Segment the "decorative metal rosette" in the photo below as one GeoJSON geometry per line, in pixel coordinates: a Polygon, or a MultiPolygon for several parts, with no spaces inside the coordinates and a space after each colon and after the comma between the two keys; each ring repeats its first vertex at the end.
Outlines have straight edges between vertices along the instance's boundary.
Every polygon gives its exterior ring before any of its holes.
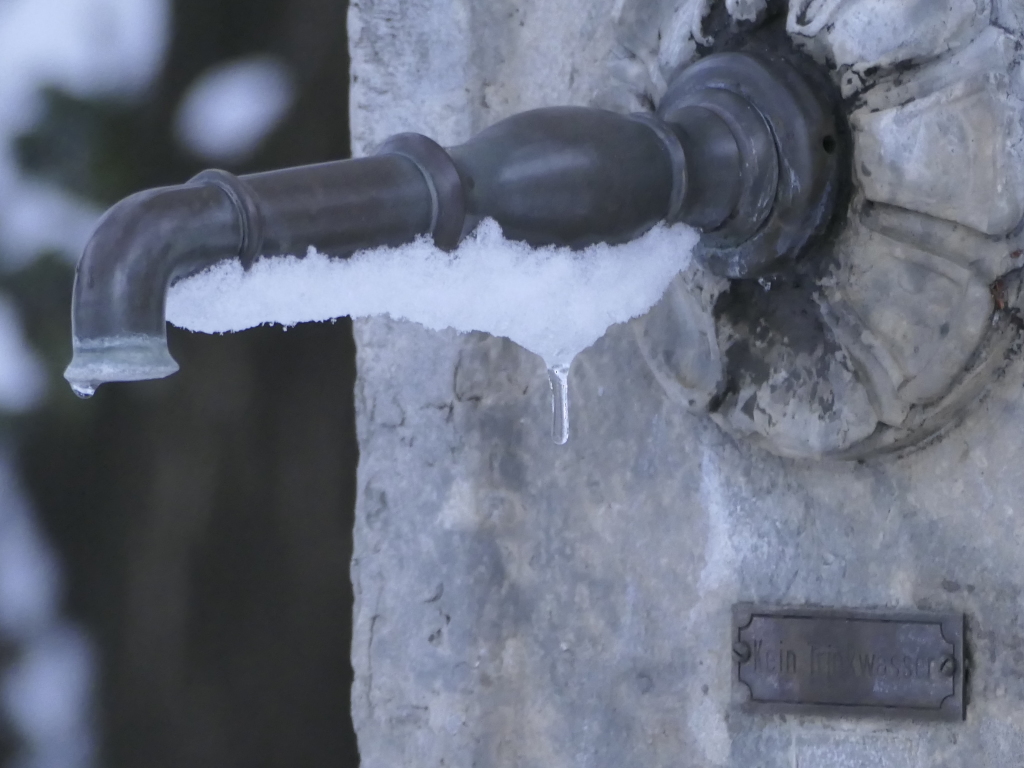
{"type": "Polygon", "coordinates": [[[762,13],[760,20],[716,31],[714,45],[731,37],[772,39],[767,27],[785,28],[782,42],[829,76],[835,88],[838,117],[846,128],[840,148],[850,172],[831,227],[793,263],[757,279],[724,280],[695,266],[679,277],[657,307],[637,324],[639,343],[659,382],[686,407],[707,410],[721,427],[782,456],[856,458],[915,446],[942,433],[983,396],[1019,345],[1024,202],[1024,43],[984,0],[956,0],[946,3],[895,3],[890,0],[792,0],[784,19],[762,13]]]}

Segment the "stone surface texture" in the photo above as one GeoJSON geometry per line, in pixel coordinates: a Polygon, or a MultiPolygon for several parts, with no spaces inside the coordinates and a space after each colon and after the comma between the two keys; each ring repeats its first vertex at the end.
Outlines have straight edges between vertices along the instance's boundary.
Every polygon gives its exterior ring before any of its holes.
{"type": "MultiPolygon", "coordinates": [[[[693,329],[692,378],[677,383],[683,403],[645,360],[637,339],[652,330],[642,319],[617,327],[578,358],[572,369],[572,437],[562,448],[549,441],[549,389],[541,361],[504,339],[433,332],[385,318],[359,322],[357,405],[361,452],[353,576],[355,591],[353,714],[365,767],[474,766],[894,768],[1018,766],[1024,754],[1024,364],[1013,357],[982,403],[941,439],[908,455],[849,462],[782,459],[726,433],[700,410],[716,385],[714,329],[693,329]],[[744,715],[735,708],[729,635],[731,605],[746,602],[964,611],[968,617],[967,721],[945,724],[744,715]]],[[[694,54],[705,4],[631,0],[357,0],[351,10],[353,142],[358,155],[398,130],[419,130],[450,144],[513,112],[546,104],[641,104],[656,99],[669,73],[694,54]]],[[[983,228],[1005,226],[1006,209],[980,207],[961,223],[928,217],[942,201],[919,197],[864,213],[844,235],[850,261],[829,298],[871,327],[845,338],[844,355],[874,360],[859,380],[873,409],[882,423],[901,423],[951,375],[949,360],[984,336],[993,296],[968,298],[1013,267],[1012,256],[983,228]],[[904,314],[889,318],[864,296],[881,289],[904,314]],[[953,324],[944,332],[934,319],[941,308],[953,324]]],[[[978,37],[990,19],[1016,37],[1024,14],[1011,0],[985,4],[950,1],[945,27],[978,37]]],[[[950,127],[983,135],[1013,95],[997,74],[979,81],[987,114],[950,117],[950,127]]],[[[928,43],[858,39],[849,19],[819,32],[847,36],[844,50],[871,50],[888,63],[928,43]]],[[[689,275],[682,294],[657,310],[699,322],[717,288],[689,275]]],[[[801,23],[810,25],[813,11],[846,14],[897,8],[906,19],[927,2],[824,2],[810,2],[801,23]]],[[[864,152],[882,170],[896,139],[864,152]]],[[[850,87],[865,92],[899,88],[882,76],[850,87]]],[[[993,178],[1020,173],[1012,158],[990,166],[993,178]]],[[[735,1],[734,12],[745,14],[760,4],[735,1]]],[[[951,55],[971,55],[967,39],[951,55]]],[[[1002,147],[977,147],[994,159],[1002,147]]],[[[833,43],[806,36],[822,51],[833,43]]]]}
{"type": "Polygon", "coordinates": [[[865,103],[850,116],[855,131],[858,180],[867,200],[891,204],[967,225],[988,235],[1004,235],[1016,227],[1024,214],[1024,172],[1019,159],[1024,139],[1019,95],[1012,86],[1011,73],[1016,67],[1016,38],[992,26],[961,53],[915,71],[911,79],[887,82],[865,95],[865,103]]]}
{"type": "Polygon", "coordinates": [[[870,70],[889,69],[899,64],[924,61],[959,47],[972,39],[991,23],[992,9],[990,0],[795,0],[789,4],[789,29],[792,34],[810,38],[819,38],[820,50],[827,53],[836,66],[851,68],[860,74],[870,70]]]}

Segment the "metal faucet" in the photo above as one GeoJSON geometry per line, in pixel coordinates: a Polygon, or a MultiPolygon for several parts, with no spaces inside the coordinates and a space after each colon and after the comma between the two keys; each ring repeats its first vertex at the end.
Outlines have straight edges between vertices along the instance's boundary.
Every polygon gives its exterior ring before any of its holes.
{"type": "Polygon", "coordinates": [[[497,220],[507,238],[535,245],[559,245],[580,248],[599,242],[620,243],[637,237],[660,221],[687,223],[703,232],[695,257],[710,271],[729,278],[756,278],[797,257],[830,220],[838,187],[841,141],[827,89],[816,87],[787,54],[748,51],[711,54],[683,70],[670,85],[656,113],[623,115],[595,108],[556,107],[531,110],[498,122],[462,145],[445,149],[423,135],[408,133],[388,138],[373,156],[236,177],[221,170],[206,171],[184,184],[139,192],[114,205],[101,219],[77,266],[72,308],[73,358],[64,375],[78,395],[90,396],[101,382],[163,378],[179,368],[166,347],[165,295],[172,283],[227,259],[239,259],[246,269],[263,255],[304,255],[309,247],[342,259],[361,249],[406,243],[428,233],[438,248],[451,250],[486,216],[497,220]]]}

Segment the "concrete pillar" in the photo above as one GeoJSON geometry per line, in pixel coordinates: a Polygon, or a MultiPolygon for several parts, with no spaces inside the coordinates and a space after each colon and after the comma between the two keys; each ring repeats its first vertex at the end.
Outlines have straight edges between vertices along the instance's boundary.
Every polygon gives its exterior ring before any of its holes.
{"type": "MultiPolygon", "coordinates": [[[[967,415],[924,448],[854,461],[783,459],[671,399],[644,361],[631,325],[614,327],[573,365],[573,434],[566,447],[551,444],[548,382],[541,361],[503,338],[435,332],[386,318],[357,322],[360,465],[353,576],[355,591],[353,714],[365,768],[538,766],[979,767],[1017,765],[1024,752],[1024,365],[1014,354],[967,415]],[[967,615],[968,703],[965,723],[748,715],[733,704],[730,611],[737,602],[964,611],[967,615]]],[[[358,155],[396,131],[418,130],[450,144],[509,114],[539,105],[599,103],[632,110],[657,97],[673,69],[694,55],[705,3],[646,0],[357,0],[350,13],[353,142],[358,155]]],[[[957,0],[945,3],[852,0],[814,4],[789,27],[808,49],[845,67],[844,89],[884,101],[854,117],[860,195],[986,233],[1020,220],[1018,157],[1002,151],[1019,126],[1019,53],[1013,50],[1024,14],[1017,0],[957,0]],[[910,113],[871,79],[965,54],[973,81],[923,84],[910,113]],[[928,155],[945,139],[971,131],[985,174],[965,180],[957,163],[928,155]],[[993,205],[974,203],[1001,184],[993,205]],[[908,179],[892,176],[896,166],[912,169],[908,179]],[[994,43],[970,49],[983,33],[994,43]]],[[[913,364],[913,328],[941,328],[949,302],[934,298],[925,270],[900,272],[885,261],[891,277],[933,314],[891,321],[916,300],[894,295],[887,307],[871,303],[882,346],[913,364]]],[[[856,265],[883,260],[882,236],[853,234],[853,262],[828,300],[853,302],[872,289],[856,265]]],[[[954,384],[922,362],[895,396],[910,412],[954,384]]],[[[997,253],[971,274],[994,277],[1015,266],[997,253]]],[[[756,15],[764,3],[729,2],[735,16],[756,15]]]]}

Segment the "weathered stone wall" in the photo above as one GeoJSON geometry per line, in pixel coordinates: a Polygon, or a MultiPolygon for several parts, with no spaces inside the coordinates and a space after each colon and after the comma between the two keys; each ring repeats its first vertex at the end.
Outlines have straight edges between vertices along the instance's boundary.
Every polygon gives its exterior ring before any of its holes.
{"type": "MultiPolygon", "coordinates": [[[[573,436],[563,448],[549,441],[549,388],[541,361],[501,338],[432,333],[415,325],[380,319],[357,323],[359,380],[357,398],[361,455],[353,577],[356,590],[353,712],[365,767],[431,766],[789,766],[811,767],[1018,766],[1024,753],[1024,365],[1013,361],[988,398],[940,442],[908,456],[857,463],[802,462],[778,458],[727,436],[705,416],[687,413],[665,395],[641,356],[631,327],[616,327],[573,364],[573,436]],[[746,715],[733,708],[731,688],[730,609],[738,601],[960,610],[968,615],[967,722],[940,724],[746,715]]],[[[703,5],[609,0],[361,0],[351,10],[353,136],[357,155],[397,130],[419,130],[452,144],[511,112],[552,103],[616,103],[625,108],[643,92],[656,96],[664,75],[693,52],[690,31],[703,5]]],[[[968,41],[985,13],[1016,33],[1024,13],[1014,1],[968,2],[949,2],[956,32],[968,41]]],[[[871,7],[871,1],[819,5],[871,7]]]]}

